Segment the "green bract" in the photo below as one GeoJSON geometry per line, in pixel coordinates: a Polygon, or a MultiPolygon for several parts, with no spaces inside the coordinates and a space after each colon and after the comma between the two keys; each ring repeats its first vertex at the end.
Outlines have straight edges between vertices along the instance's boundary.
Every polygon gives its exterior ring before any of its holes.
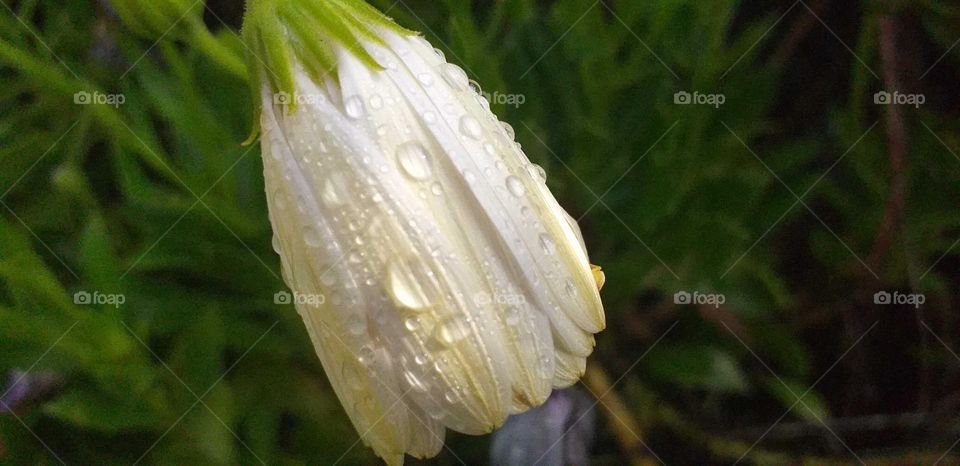
{"type": "MultiPolygon", "coordinates": [[[[417,34],[401,27],[377,10],[360,0],[249,0],[245,14],[242,35],[247,47],[247,57],[251,77],[250,82],[255,104],[254,132],[250,139],[256,136],[261,104],[260,94],[266,84],[272,92],[294,93],[294,63],[299,64],[317,83],[326,78],[336,79],[336,58],[332,50],[335,44],[351,52],[371,68],[381,68],[360,43],[367,42],[382,45],[382,41],[375,32],[379,28],[387,28],[403,34],[417,34]]],[[[295,111],[295,105],[289,105],[289,111],[295,111]]]]}

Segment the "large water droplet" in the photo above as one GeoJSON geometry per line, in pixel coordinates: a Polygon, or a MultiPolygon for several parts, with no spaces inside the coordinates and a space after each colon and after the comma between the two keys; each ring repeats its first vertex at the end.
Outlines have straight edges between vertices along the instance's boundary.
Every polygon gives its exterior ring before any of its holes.
{"type": "Polygon", "coordinates": [[[467,337],[469,330],[463,321],[458,318],[451,318],[437,326],[435,331],[434,336],[439,342],[445,345],[450,346],[454,345],[467,337]]]}
{"type": "Polygon", "coordinates": [[[522,197],[525,193],[525,188],[521,180],[515,176],[511,175],[506,178],[506,186],[510,193],[517,197],[522,197]]]}
{"type": "Polygon", "coordinates": [[[345,111],[347,116],[352,119],[358,119],[365,114],[365,106],[361,97],[355,94],[354,96],[347,98],[344,104],[345,111]]]}
{"type": "Polygon", "coordinates": [[[321,199],[325,205],[332,208],[341,206],[344,204],[344,200],[340,195],[336,183],[332,178],[325,181],[320,194],[321,199]]]}
{"type": "Polygon", "coordinates": [[[510,140],[513,141],[515,138],[515,131],[514,129],[509,123],[505,122],[501,122],[501,124],[505,132],[510,140]]]}
{"type": "Polygon", "coordinates": [[[351,334],[356,335],[360,335],[367,331],[367,327],[366,322],[359,318],[356,318],[351,320],[348,324],[348,330],[351,334]]]}
{"type": "Polygon", "coordinates": [[[404,376],[407,382],[413,390],[421,392],[427,392],[428,388],[427,384],[418,377],[411,371],[404,372],[404,376]]]}
{"type": "Polygon", "coordinates": [[[532,163],[527,166],[527,170],[531,177],[536,180],[541,182],[545,182],[547,176],[545,170],[540,166],[536,164],[532,163]]]}
{"type": "Polygon", "coordinates": [[[375,359],[375,353],[372,347],[368,345],[364,345],[360,350],[358,356],[358,361],[365,365],[369,365],[373,363],[375,359]]]}
{"type": "Polygon", "coordinates": [[[320,235],[316,228],[312,226],[305,226],[303,229],[304,241],[307,246],[314,247],[320,247],[320,235]]]}
{"type": "Polygon", "coordinates": [[[404,325],[409,331],[414,331],[420,328],[420,323],[418,318],[414,317],[410,317],[404,320],[404,325]]]}
{"type": "Polygon", "coordinates": [[[432,174],[431,160],[428,155],[425,148],[420,144],[416,142],[407,142],[398,147],[396,153],[397,158],[402,171],[410,177],[416,180],[421,180],[429,178],[432,174]]]}
{"type": "Polygon", "coordinates": [[[465,115],[460,120],[459,128],[461,133],[473,139],[479,139],[482,135],[482,128],[479,122],[473,117],[469,115],[465,115]]]}
{"type": "Polygon", "coordinates": [[[552,255],[555,251],[555,244],[553,240],[550,235],[544,233],[539,236],[539,241],[542,251],[547,255],[552,255]]]}
{"type": "Polygon", "coordinates": [[[455,90],[463,90],[467,88],[469,79],[463,69],[456,65],[448,63],[443,65],[443,77],[455,90]]]}
{"type": "Polygon", "coordinates": [[[411,256],[404,259],[393,259],[389,262],[387,271],[388,279],[388,290],[397,304],[416,311],[423,310],[432,304],[437,294],[434,284],[430,280],[429,274],[425,264],[418,258],[411,256]]]}

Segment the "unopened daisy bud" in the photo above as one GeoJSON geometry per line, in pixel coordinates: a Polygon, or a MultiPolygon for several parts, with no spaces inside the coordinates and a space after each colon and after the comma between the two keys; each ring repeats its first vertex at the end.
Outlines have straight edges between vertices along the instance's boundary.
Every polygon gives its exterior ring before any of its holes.
{"type": "Polygon", "coordinates": [[[364,442],[390,464],[401,464],[405,453],[420,457],[434,456],[441,448],[446,427],[469,434],[486,434],[501,425],[507,417],[542,404],[554,388],[572,385],[582,374],[595,337],[605,324],[597,285],[602,273],[592,271],[577,223],[564,212],[547,189],[543,169],[530,163],[513,139],[513,129],[497,120],[459,67],[446,62],[423,38],[399,27],[359,0],[254,0],[249,5],[243,33],[248,46],[258,108],[269,211],[285,280],[295,294],[324,296],[323,300],[296,303],[332,385],[364,442]]]}

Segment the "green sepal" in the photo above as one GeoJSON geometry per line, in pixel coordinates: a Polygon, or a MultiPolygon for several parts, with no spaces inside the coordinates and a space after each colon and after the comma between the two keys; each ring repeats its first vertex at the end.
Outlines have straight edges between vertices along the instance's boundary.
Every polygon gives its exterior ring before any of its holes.
{"type": "MultiPolygon", "coordinates": [[[[366,50],[361,43],[385,44],[376,31],[383,29],[406,35],[417,34],[403,28],[362,0],[248,0],[242,34],[247,47],[247,59],[254,106],[254,122],[251,135],[243,144],[247,145],[256,140],[259,132],[259,120],[263,103],[261,93],[265,84],[273,94],[284,93],[295,95],[294,66],[299,63],[317,83],[325,79],[337,79],[335,47],[342,47],[371,69],[378,70],[382,68],[366,50]]],[[[288,114],[295,112],[296,98],[287,105],[288,114]]]]}

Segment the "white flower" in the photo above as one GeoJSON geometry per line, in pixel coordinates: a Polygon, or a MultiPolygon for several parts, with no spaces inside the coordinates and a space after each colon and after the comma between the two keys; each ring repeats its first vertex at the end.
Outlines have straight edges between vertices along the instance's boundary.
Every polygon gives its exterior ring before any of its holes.
{"type": "MultiPolygon", "coordinates": [[[[576,383],[594,346],[594,334],[605,326],[598,289],[577,224],[564,212],[546,187],[543,169],[529,162],[514,139],[512,128],[496,119],[486,102],[471,87],[463,70],[445,61],[426,41],[372,14],[368,6],[334,0],[343,23],[361,30],[353,33],[361,48],[346,45],[339,30],[325,33],[322,50],[307,53],[304,34],[284,36],[300,51],[275,58],[283,49],[270,45],[269,27],[259,31],[248,17],[244,35],[264,45],[259,88],[261,138],[268,205],[285,281],[296,294],[325,297],[321,300],[296,304],[331,383],[363,440],[391,465],[401,465],[404,452],[419,457],[432,457],[442,448],[445,427],[469,434],[486,434],[501,425],[507,416],[544,403],[552,389],[576,383]],[[333,73],[322,76],[309,57],[333,63],[333,73]]],[[[313,10],[326,2],[283,0],[280,4],[310,4],[313,10]]],[[[275,16],[284,22],[284,11],[279,6],[275,16]]]]}

